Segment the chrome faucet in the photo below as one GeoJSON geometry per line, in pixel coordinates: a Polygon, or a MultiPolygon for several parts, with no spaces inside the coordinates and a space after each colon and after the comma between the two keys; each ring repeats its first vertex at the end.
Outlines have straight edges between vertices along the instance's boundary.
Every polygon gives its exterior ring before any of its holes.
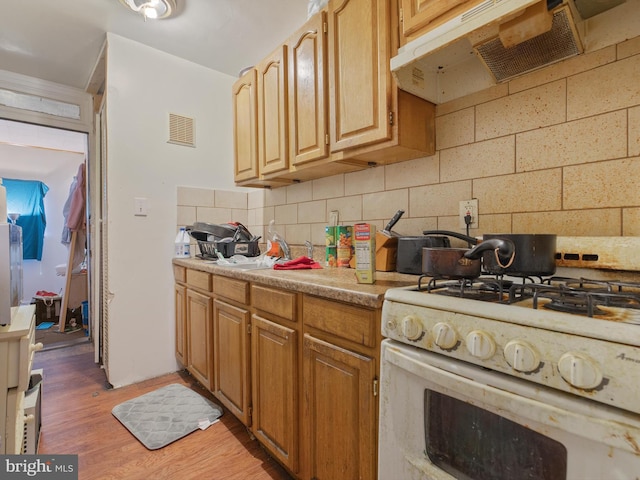
{"type": "Polygon", "coordinates": [[[291,257],[290,248],[285,239],[281,237],[278,235],[275,240],[280,246],[283,252],[285,261],[286,260],[291,260],[291,257]]]}
{"type": "Polygon", "coordinates": [[[307,249],[307,257],[311,259],[313,259],[313,245],[311,241],[307,240],[305,241],[305,245],[307,249]]]}

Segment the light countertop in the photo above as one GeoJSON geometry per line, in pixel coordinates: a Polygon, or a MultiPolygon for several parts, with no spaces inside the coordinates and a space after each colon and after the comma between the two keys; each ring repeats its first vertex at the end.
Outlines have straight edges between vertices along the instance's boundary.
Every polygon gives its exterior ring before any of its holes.
{"type": "Polygon", "coordinates": [[[418,275],[401,274],[396,272],[376,272],[376,282],[372,284],[358,284],[355,275],[355,270],[348,268],[324,267],[320,269],[290,270],[256,269],[248,271],[219,266],[211,262],[192,257],[188,259],[173,259],[173,264],[218,275],[309,294],[344,302],[374,308],[381,308],[386,289],[417,285],[419,277],[418,275]]]}

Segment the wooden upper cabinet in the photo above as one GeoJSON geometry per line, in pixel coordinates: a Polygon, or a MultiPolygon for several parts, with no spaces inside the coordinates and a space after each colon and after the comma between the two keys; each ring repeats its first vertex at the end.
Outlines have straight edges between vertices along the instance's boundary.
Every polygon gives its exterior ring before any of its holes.
{"type": "Polygon", "coordinates": [[[287,46],[283,44],[257,66],[258,84],[258,142],[259,174],[263,175],[289,169],[288,128],[288,107],[287,87],[288,83],[287,54],[287,46]]]}
{"type": "Polygon", "coordinates": [[[326,13],[320,12],[309,19],[307,23],[287,41],[289,58],[289,120],[291,156],[292,165],[299,166],[307,162],[323,159],[329,155],[328,134],[328,108],[326,86],[326,37],[325,33],[326,13]]]}
{"type": "Polygon", "coordinates": [[[458,15],[481,2],[481,0],[400,0],[401,37],[400,42],[402,46],[409,41],[414,39],[450,19],[458,15]]]}
{"type": "Polygon", "coordinates": [[[234,132],[235,181],[240,182],[258,178],[258,154],[257,131],[257,100],[256,96],[257,84],[257,76],[255,68],[247,72],[233,85],[232,92],[233,98],[234,132]]]}
{"type": "Polygon", "coordinates": [[[388,0],[334,0],[329,2],[328,19],[328,34],[330,98],[332,151],[338,151],[377,142],[391,138],[391,130],[389,116],[391,111],[390,104],[391,77],[390,72],[390,9],[388,0]]]}

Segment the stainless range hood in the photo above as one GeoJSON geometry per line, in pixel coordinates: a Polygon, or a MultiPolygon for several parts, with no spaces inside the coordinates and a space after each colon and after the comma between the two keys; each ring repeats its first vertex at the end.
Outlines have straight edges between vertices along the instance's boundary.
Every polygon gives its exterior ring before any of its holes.
{"type": "Polygon", "coordinates": [[[473,93],[532,71],[586,52],[595,50],[640,35],[640,0],[565,0],[547,13],[545,1],[535,0],[486,0],[475,7],[437,27],[399,49],[398,55],[391,59],[391,68],[400,88],[437,104],[473,93]],[[514,39],[529,23],[529,13],[544,7],[543,15],[548,14],[549,22],[548,28],[531,38],[514,39]]]}

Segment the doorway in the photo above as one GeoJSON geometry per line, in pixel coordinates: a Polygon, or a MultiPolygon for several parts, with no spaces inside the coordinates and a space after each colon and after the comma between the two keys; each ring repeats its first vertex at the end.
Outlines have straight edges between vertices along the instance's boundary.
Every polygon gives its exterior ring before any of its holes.
{"type": "MultiPolygon", "coordinates": [[[[0,119],[0,178],[18,180],[17,184],[39,182],[42,186],[45,225],[40,258],[25,258],[23,262],[23,304],[36,303],[36,341],[43,343],[47,350],[92,340],[89,325],[84,329],[82,310],[86,301],[85,313],[89,311],[88,265],[89,241],[83,242],[79,249],[81,258],[69,264],[70,234],[65,228],[66,220],[65,214],[73,188],[81,168],[87,168],[89,142],[87,133],[73,131],[16,121],[0,119]],[[63,306],[67,303],[66,315],[61,315],[63,306]],[[61,316],[64,320],[64,325],[60,326],[61,316]],[[65,295],[70,302],[63,302],[65,295]]],[[[90,211],[87,200],[84,223],[88,225],[86,212],[90,211]]],[[[8,205],[11,205],[10,190],[8,196],[8,205]]],[[[85,187],[84,198],[89,199],[85,187]]]]}

